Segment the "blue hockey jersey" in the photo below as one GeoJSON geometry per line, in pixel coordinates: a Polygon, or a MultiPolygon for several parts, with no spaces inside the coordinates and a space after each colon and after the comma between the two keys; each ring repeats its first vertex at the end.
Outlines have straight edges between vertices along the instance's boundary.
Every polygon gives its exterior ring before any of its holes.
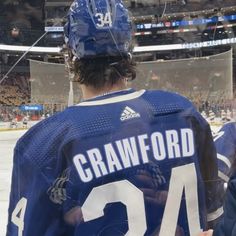
{"type": "Polygon", "coordinates": [[[221,218],[221,219],[217,225],[215,226],[213,236],[235,236],[236,234],[236,186],[236,177],[235,173],[233,174],[232,174],[228,183],[227,191],[226,192],[224,202],[224,213],[221,218]]]}
{"type": "Polygon", "coordinates": [[[214,140],[217,152],[218,163],[219,173],[219,177],[220,177],[226,182],[228,182],[229,178],[235,169],[236,161],[236,123],[234,122],[230,122],[225,124],[224,124],[222,128],[218,131],[218,133],[214,135],[214,140]]]}
{"type": "Polygon", "coordinates": [[[135,91],[131,89],[109,94],[85,101],[41,122],[29,130],[18,142],[15,148],[7,232],[7,236],[119,236],[123,235],[142,236],[158,235],[163,236],[195,236],[203,229],[207,228],[207,220],[214,220],[219,214],[220,202],[217,197],[217,162],[215,150],[209,126],[188,100],[177,94],[160,91],[135,91]]]}

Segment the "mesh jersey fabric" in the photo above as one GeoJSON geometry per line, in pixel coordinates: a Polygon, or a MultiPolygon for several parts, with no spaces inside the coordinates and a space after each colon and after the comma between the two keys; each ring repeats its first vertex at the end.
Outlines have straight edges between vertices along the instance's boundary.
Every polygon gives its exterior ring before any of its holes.
{"type": "Polygon", "coordinates": [[[142,235],[149,236],[158,234],[162,235],[163,230],[167,228],[165,235],[191,235],[207,227],[207,213],[213,214],[219,208],[221,203],[217,197],[218,185],[216,153],[209,126],[188,100],[178,94],[161,91],[135,91],[131,89],[109,94],[85,101],[64,111],[44,120],[32,128],[20,139],[15,147],[7,233],[8,236],[15,236],[21,231],[24,236],[32,235],[39,236],[79,236],[107,235],[118,236],[124,235],[128,232],[132,235],[142,235]],[[12,220],[12,216],[24,223],[19,225],[12,220]],[[172,215],[176,215],[171,222],[167,223],[172,215]],[[173,208],[173,214],[169,215],[168,210],[173,208]],[[16,206],[20,206],[18,214],[16,210],[16,206]],[[101,207],[103,213],[97,214],[101,207]],[[80,216],[82,206],[83,217],[80,216]],[[26,204],[21,204],[22,198],[26,204]],[[192,209],[198,210],[192,214],[192,209]]]}

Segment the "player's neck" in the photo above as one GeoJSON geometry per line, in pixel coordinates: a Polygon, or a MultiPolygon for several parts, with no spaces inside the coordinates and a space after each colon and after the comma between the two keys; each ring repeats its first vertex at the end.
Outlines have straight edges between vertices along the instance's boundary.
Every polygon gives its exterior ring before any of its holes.
{"type": "Polygon", "coordinates": [[[93,87],[84,85],[81,85],[81,89],[83,94],[83,99],[86,100],[91,99],[95,97],[101,96],[114,92],[122,90],[127,89],[126,82],[122,80],[121,81],[111,86],[107,86],[100,89],[97,89],[93,87]]]}

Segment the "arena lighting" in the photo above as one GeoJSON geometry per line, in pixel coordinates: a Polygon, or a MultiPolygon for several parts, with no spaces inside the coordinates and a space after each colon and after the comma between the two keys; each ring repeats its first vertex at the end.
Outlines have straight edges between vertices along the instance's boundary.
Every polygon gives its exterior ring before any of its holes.
{"type": "Polygon", "coordinates": [[[142,52],[162,51],[176,50],[187,49],[193,49],[218,46],[223,45],[236,44],[236,38],[228,38],[230,39],[215,40],[213,41],[197,42],[181,44],[160,45],[147,46],[135,47],[134,46],[134,51],[135,53],[142,52]]]}
{"type": "Polygon", "coordinates": [[[146,46],[134,47],[134,53],[140,52],[144,52],[161,51],[178,50],[183,49],[182,44],[172,44],[168,45],[162,45],[146,46]]]}
{"type": "MultiPolygon", "coordinates": [[[[198,42],[189,43],[181,44],[158,45],[146,46],[134,47],[134,53],[141,52],[163,51],[175,50],[188,49],[211,47],[223,45],[236,44],[236,38],[227,38],[229,39],[216,40],[212,41],[198,42]]],[[[4,45],[0,45],[0,51],[9,51],[26,52],[26,51],[38,53],[58,53],[58,54],[62,53],[62,48],[58,47],[32,47],[29,51],[30,47],[24,46],[16,46],[4,45]]]]}
{"type": "Polygon", "coordinates": [[[174,27],[178,27],[182,26],[182,27],[198,25],[205,25],[211,23],[226,22],[236,20],[236,15],[234,14],[235,15],[221,16],[214,16],[210,18],[197,18],[190,20],[168,21],[163,21],[156,23],[138,23],[137,22],[136,27],[138,30],[147,29],[165,28],[174,27]]]}
{"type": "MultiPolygon", "coordinates": [[[[160,34],[175,33],[193,32],[197,32],[199,30],[196,28],[179,28],[177,29],[170,29],[160,30],[156,31],[156,34],[160,34]]],[[[210,30],[221,29],[225,28],[225,29],[234,27],[236,26],[235,22],[234,24],[221,25],[217,26],[212,26],[206,27],[205,31],[206,30],[210,30]]],[[[138,32],[134,33],[135,36],[152,35],[150,34],[156,35],[153,32],[149,31],[143,31],[142,32],[138,32]]],[[[227,33],[232,33],[232,31],[231,31],[227,33]]]]}
{"type": "Polygon", "coordinates": [[[0,44],[0,51],[8,51],[23,52],[30,51],[28,52],[43,53],[60,53],[61,49],[60,47],[32,47],[32,48],[28,46],[18,46],[6,45],[0,44]]]}

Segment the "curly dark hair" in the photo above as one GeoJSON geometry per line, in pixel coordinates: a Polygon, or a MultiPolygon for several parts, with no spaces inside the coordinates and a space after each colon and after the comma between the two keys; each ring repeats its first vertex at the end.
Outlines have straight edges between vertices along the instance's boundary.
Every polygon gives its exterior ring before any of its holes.
{"type": "Polygon", "coordinates": [[[81,59],[75,59],[73,63],[72,69],[75,75],[74,80],[75,81],[85,85],[93,87],[97,89],[101,89],[105,86],[111,86],[121,79],[126,79],[133,80],[136,76],[135,66],[135,62],[130,58],[132,57],[128,56],[110,57],[100,57],[81,59]]]}

